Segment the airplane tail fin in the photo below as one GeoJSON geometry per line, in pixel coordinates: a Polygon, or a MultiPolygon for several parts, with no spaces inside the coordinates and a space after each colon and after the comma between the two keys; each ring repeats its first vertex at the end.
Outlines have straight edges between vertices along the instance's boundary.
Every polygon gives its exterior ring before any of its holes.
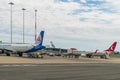
{"type": "Polygon", "coordinates": [[[106,50],[103,51],[110,52],[114,52],[115,48],[116,48],[117,42],[116,41],[106,50]]]}
{"type": "Polygon", "coordinates": [[[44,31],[41,31],[35,43],[41,45],[42,45],[43,41],[44,33],[44,31]]]}
{"type": "Polygon", "coordinates": [[[50,41],[52,48],[55,48],[55,46],[52,41],[50,41]]]}
{"type": "Polygon", "coordinates": [[[93,53],[97,53],[99,50],[97,48],[96,51],[93,53]]]}

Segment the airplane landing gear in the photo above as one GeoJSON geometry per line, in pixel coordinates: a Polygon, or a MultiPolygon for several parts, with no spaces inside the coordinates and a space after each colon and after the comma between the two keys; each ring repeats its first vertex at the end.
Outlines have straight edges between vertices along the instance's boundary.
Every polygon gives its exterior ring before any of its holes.
{"type": "Polygon", "coordinates": [[[19,57],[22,57],[23,55],[23,53],[22,52],[18,52],[19,57]]]}
{"type": "Polygon", "coordinates": [[[6,53],[6,56],[10,56],[10,53],[6,53]]]}

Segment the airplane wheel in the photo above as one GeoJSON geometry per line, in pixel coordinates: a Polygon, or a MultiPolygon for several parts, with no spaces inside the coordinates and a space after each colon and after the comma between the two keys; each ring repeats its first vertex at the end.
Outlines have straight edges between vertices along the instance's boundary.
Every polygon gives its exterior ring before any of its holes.
{"type": "Polygon", "coordinates": [[[23,55],[23,53],[18,53],[18,54],[21,58],[23,55]]]}
{"type": "Polygon", "coordinates": [[[105,56],[101,56],[101,59],[105,59],[105,56]]]}
{"type": "Polygon", "coordinates": [[[3,53],[6,51],[2,50],[2,54],[3,53]]]}
{"type": "Polygon", "coordinates": [[[6,56],[10,56],[10,53],[6,53],[6,56]]]}
{"type": "Polygon", "coordinates": [[[90,54],[85,55],[89,58],[91,58],[93,56],[90,54]]]}

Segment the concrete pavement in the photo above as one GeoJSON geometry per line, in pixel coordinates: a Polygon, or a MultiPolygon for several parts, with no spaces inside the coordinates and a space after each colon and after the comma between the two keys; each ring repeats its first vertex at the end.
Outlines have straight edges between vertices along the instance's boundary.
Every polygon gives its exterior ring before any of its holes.
{"type": "Polygon", "coordinates": [[[72,63],[70,64],[21,64],[15,65],[17,64],[9,65],[5,66],[5,64],[1,64],[0,67],[0,80],[120,80],[120,75],[119,77],[120,71],[120,64],[102,63],[98,64],[94,63],[88,64],[90,63],[85,64],[87,63],[72,64],[72,63]]]}

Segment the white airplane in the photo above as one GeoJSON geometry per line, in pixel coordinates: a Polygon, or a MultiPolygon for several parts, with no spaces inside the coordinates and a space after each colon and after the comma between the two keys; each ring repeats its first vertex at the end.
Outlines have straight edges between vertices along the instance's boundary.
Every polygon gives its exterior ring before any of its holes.
{"type": "Polygon", "coordinates": [[[109,48],[101,52],[97,49],[95,52],[92,52],[85,55],[90,58],[94,56],[101,56],[102,59],[102,57],[106,58],[104,57],[109,58],[109,54],[112,53],[114,53],[115,47],[116,49],[117,42],[115,41],[109,48]]]}
{"type": "Polygon", "coordinates": [[[8,56],[10,56],[11,53],[17,53],[20,57],[21,55],[22,57],[23,53],[31,54],[29,53],[34,52],[45,48],[46,47],[42,45],[43,41],[44,33],[44,31],[41,31],[37,39],[35,44],[28,44],[16,43],[10,44],[6,43],[8,44],[4,43],[1,43],[0,46],[1,53],[4,53],[8,56]]]}

